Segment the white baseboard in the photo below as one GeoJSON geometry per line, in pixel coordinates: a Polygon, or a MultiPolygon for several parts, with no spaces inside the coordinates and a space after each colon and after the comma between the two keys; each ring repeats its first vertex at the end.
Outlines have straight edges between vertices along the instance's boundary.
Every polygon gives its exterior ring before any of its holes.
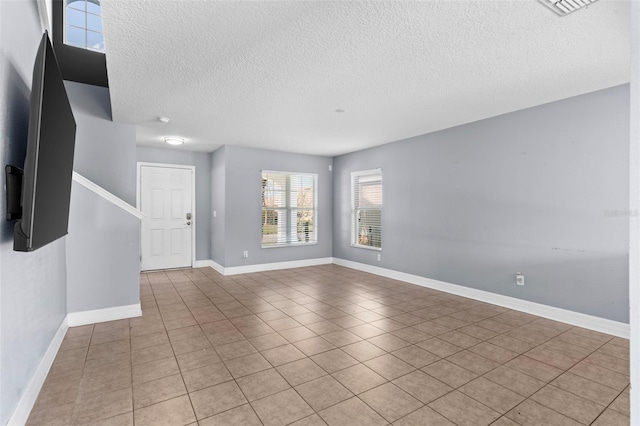
{"type": "Polygon", "coordinates": [[[202,260],[194,262],[194,267],[210,267],[225,276],[249,273],[288,269],[321,265],[332,264],[334,259],[331,257],[326,258],[320,258],[270,263],[249,265],[233,267],[224,267],[220,265],[212,260],[202,260]]]}
{"type": "Polygon", "coordinates": [[[95,310],[70,313],[67,316],[68,325],[71,327],[116,320],[128,318],[138,317],[142,315],[141,307],[140,303],[136,304],[115,307],[95,310]]]}
{"type": "Polygon", "coordinates": [[[212,260],[197,260],[196,262],[195,260],[193,267],[195,268],[210,267],[215,270],[222,275],[224,275],[225,268],[216,262],[212,260]]]}
{"type": "Polygon", "coordinates": [[[225,269],[223,266],[212,260],[211,261],[211,267],[219,273],[223,275],[225,275],[225,269]]]}
{"type": "Polygon", "coordinates": [[[211,264],[215,263],[211,260],[195,260],[193,264],[193,268],[213,267],[213,265],[211,264]]]}
{"type": "Polygon", "coordinates": [[[225,276],[249,273],[322,265],[331,263],[389,278],[398,280],[500,306],[577,326],[596,331],[628,339],[630,335],[630,328],[628,324],[541,304],[472,288],[370,265],[338,258],[322,258],[232,267],[223,267],[212,260],[195,261],[194,267],[210,267],[225,276]]]}
{"type": "Polygon", "coordinates": [[[224,275],[233,275],[257,272],[271,271],[285,269],[323,265],[333,263],[333,258],[329,257],[327,258],[306,259],[302,260],[281,262],[272,263],[258,264],[224,268],[224,275]]]}
{"type": "Polygon", "coordinates": [[[66,316],[63,320],[58,329],[44,355],[34,375],[29,382],[12,415],[7,424],[10,425],[25,425],[35,403],[46,378],[58,352],[68,328],[68,317],[66,316]]]}
{"type": "Polygon", "coordinates": [[[461,296],[523,312],[581,327],[600,332],[628,339],[630,335],[630,328],[629,324],[610,320],[576,312],[502,295],[436,280],[401,272],[338,258],[334,258],[333,263],[339,265],[385,277],[402,281],[461,296]]]}

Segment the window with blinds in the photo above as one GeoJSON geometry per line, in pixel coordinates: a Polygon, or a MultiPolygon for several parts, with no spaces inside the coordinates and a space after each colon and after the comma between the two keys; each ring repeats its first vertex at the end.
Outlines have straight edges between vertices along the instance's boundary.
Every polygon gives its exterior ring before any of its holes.
{"type": "Polygon", "coordinates": [[[307,174],[269,171],[262,171],[262,248],[296,245],[313,244],[317,242],[317,174],[307,174]]]}
{"type": "Polygon", "coordinates": [[[352,189],[352,246],[366,248],[381,250],[382,246],[381,230],[382,226],[381,218],[382,216],[382,169],[374,169],[372,170],[360,171],[351,173],[352,189]]]}

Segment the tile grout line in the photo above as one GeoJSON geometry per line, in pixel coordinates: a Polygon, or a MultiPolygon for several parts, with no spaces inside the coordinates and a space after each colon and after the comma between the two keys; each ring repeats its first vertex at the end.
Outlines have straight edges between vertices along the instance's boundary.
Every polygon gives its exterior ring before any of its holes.
{"type": "MultiPolygon", "coordinates": [[[[163,324],[165,327],[165,331],[167,334],[172,351],[175,359],[178,366],[179,373],[183,384],[185,388],[185,391],[195,418],[195,422],[199,424],[200,419],[198,417],[198,413],[197,413],[191,397],[191,394],[184,379],[184,376],[182,370],[179,366],[177,356],[169,335],[169,330],[166,329],[166,324],[164,323],[164,319],[162,319],[163,324]]],[[[187,308],[188,310],[188,307],[185,302],[184,299],[171,280],[168,276],[171,285],[187,308]]],[[[198,322],[198,327],[204,335],[204,331],[198,322]]],[[[215,347],[212,346],[212,348],[217,354],[217,351],[215,351],[215,347]]],[[[190,315],[192,311],[189,309],[190,315]]]]}
{"type": "MultiPolygon", "coordinates": [[[[214,345],[210,342],[212,344],[212,348],[220,358],[220,363],[222,363],[232,379],[228,381],[220,383],[220,384],[229,382],[233,381],[240,391],[245,399],[247,406],[248,404],[256,417],[256,418],[260,419],[247,397],[234,376],[229,370],[225,363],[223,358],[220,355],[214,345]]],[[[239,407],[245,404],[230,408],[226,410],[220,412],[208,417],[199,420],[194,405],[193,407],[193,402],[191,399],[191,393],[189,392],[185,382],[184,381],[184,377],[181,372],[180,374],[186,389],[188,398],[189,398],[195,418],[198,423],[202,420],[212,417],[216,416],[239,407]]],[[[202,329],[201,324],[196,320],[200,329],[206,337],[206,333],[202,329]]],[[[206,297],[215,307],[215,304],[207,295],[203,293],[204,297],[206,297]]],[[[182,296],[178,291],[178,294],[183,302],[186,304],[182,296]]],[[[188,308],[191,313],[191,309],[189,309],[187,304],[187,308],[188,308]]],[[[195,285],[191,279],[189,280],[195,285]]],[[[218,385],[214,385],[210,387],[217,386],[218,385]]],[[[175,351],[174,354],[175,357],[175,351]]],[[[176,360],[177,363],[177,357],[176,360]]],[[[174,288],[175,290],[175,285],[174,288]]],[[[205,389],[207,388],[202,388],[205,389]]]]}
{"type": "MultiPolygon", "coordinates": [[[[611,405],[624,393],[627,387],[625,387],[610,403],[606,406],[604,410],[601,411],[598,415],[590,424],[591,426],[599,418],[608,410],[609,410],[611,405]]],[[[619,413],[617,410],[613,409],[610,410],[615,411],[615,412],[624,415],[623,413],[619,413]]],[[[625,417],[629,417],[631,416],[627,416],[625,417]]]]}
{"type": "MultiPolygon", "coordinates": [[[[525,354],[530,351],[542,345],[547,342],[556,338],[557,337],[570,331],[576,327],[574,327],[561,332],[554,336],[549,338],[546,340],[538,344],[538,345],[526,352],[518,355],[519,356],[526,356],[525,354]]],[[[379,413],[372,407],[371,407],[357,395],[353,395],[372,409],[383,418],[385,417],[383,416],[379,413]]],[[[459,351],[455,353],[459,353],[466,350],[468,351],[470,348],[476,346],[485,341],[481,341],[481,342],[475,345],[471,346],[467,348],[463,348],[459,351]]],[[[478,375],[478,378],[483,376],[491,371],[495,370],[497,368],[502,365],[503,365],[507,364],[506,363],[498,365],[498,367],[494,367],[494,368],[481,375],[478,375]]],[[[450,393],[452,393],[460,388],[462,385],[460,387],[456,388],[453,389],[453,390],[446,394],[441,396],[440,399],[450,393]]],[[[555,366],[547,364],[542,361],[539,361],[529,357],[526,357],[533,360],[534,361],[540,362],[542,363],[550,366],[556,368],[555,366]]],[[[491,410],[495,412],[492,408],[487,406],[481,402],[474,399],[474,401],[475,401],[481,404],[491,410]]],[[[387,383],[392,383],[392,381],[388,381],[385,383],[380,385],[366,391],[367,392],[370,390],[372,390],[387,383]]],[[[444,333],[442,334],[445,334],[451,331],[454,331],[458,329],[466,326],[467,325],[452,329],[451,330],[444,333]]],[[[545,383],[545,385],[542,389],[547,386],[550,385],[551,381],[555,380],[553,379],[550,381],[545,383]]],[[[582,360],[587,357],[585,356],[577,362],[573,364],[575,365],[582,360]]],[[[507,333],[512,330],[510,330],[500,334],[498,335],[503,335],[507,333]]],[[[608,342],[603,342],[598,348],[602,347],[603,345],[607,343],[608,342]]],[[[476,355],[486,359],[488,359],[479,354],[474,354],[476,355]]],[[[504,414],[497,413],[501,415],[497,418],[503,417],[506,413],[504,414]]],[[[471,397],[468,395],[464,394],[464,392],[462,392],[462,394],[473,399],[473,397],[471,397]]],[[[490,319],[501,314],[497,314],[496,315],[489,317],[490,319]]],[[[436,318],[433,319],[441,318],[448,315],[444,315],[436,318]]],[[[535,322],[537,320],[533,320],[528,323],[527,324],[535,322]]],[[[559,414],[564,416],[565,415],[556,411],[559,414]]],[[[511,337],[514,338],[520,340],[518,337],[511,337]]],[[[591,351],[592,354],[594,352],[598,349],[591,351]]],[[[462,368],[466,370],[466,368],[459,366],[458,367],[462,368]]],[[[471,324],[466,324],[469,325],[476,324],[474,323],[469,323],[471,324]]],[[[428,404],[423,404],[423,406],[428,406],[428,404]]],[[[393,355],[392,353],[388,352],[387,352],[388,354],[393,355]]],[[[407,326],[409,327],[404,327],[406,328],[413,327],[411,326],[407,326]]],[[[528,397],[524,399],[526,400],[531,397],[528,397]]],[[[416,410],[413,411],[416,411],[423,407],[421,407],[416,410]]],[[[444,358],[440,358],[443,359],[447,359],[448,357],[444,358]]],[[[488,360],[494,362],[496,361],[490,360],[488,360]]],[[[454,354],[453,354],[449,356],[456,355],[454,354]]],[[[393,317],[391,317],[389,318],[393,319],[393,317]]],[[[467,334],[467,333],[462,332],[462,333],[467,334]]],[[[474,308],[470,308],[468,309],[472,309],[474,308]]],[[[432,337],[436,337],[438,336],[434,336],[432,337]]],[[[470,337],[474,337],[476,336],[472,336],[470,337]]],[[[366,340],[368,339],[364,339],[362,340],[366,340]]],[[[514,359],[516,358],[518,357],[514,357],[514,359]]],[[[568,369],[564,371],[568,371],[568,369]]],[[[539,390],[535,392],[537,393],[539,390]]],[[[523,399],[523,401],[521,403],[525,401],[523,399]]],[[[330,407],[327,407],[324,409],[328,408],[330,407]]],[[[477,379],[472,379],[474,380],[478,379],[476,378],[477,379]]],[[[369,324],[367,323],[366,323],[364,324],[369,324]]],[[[416,345],[414,344],[413,344],[414,346],[416,345]]],[[[476,373],[472,372],[473,373],[475,374],[476,373]]],[[[406,374],[411,374],[409,373],[408,373],[406,374]]],[[[524,373],[522,374],[527,374],[525,373],[524,373]]],[[[338,349],[340,348],[339,346],[338,349]]],[[[346,330],[348,330],[347,328],[346,330]]],[[[512,336],[508,336],[510,337],[512,336]]],[[[409,341],[408,343],[410,343],[409,341]]],[[[587,347],[586,349],[588,349],[587,347]]],[[[420,370],[419,368],[418,370],[420,370]]],[[[341,371],[340,369],[339,371],[341,371]]],[[[530,377],[532,377],[531,375],[530,377]]],[[[556,377],[558,377],[557,375],[556,377]]],[[[549,408],[548,406],[547,408],[549,408]]],[[[554,409],[553,411],[555,411],[554,409]]],[[[385,419],[386,421],[386,418],[385,419]]]]}
{"type": "MultiPolygon", "coordinates": [[[[76,392],[76,397],[74,400],[74,407],[72,411],[72,415],[70,416],[69,421],[71,423],[76,413],[76,404],[80,396],[79,394],[80,390],[80,386],[83,378],[90,349],[91,349],[91,342],[93,338],[95,331],[95,324],[92,324],[91,335],[85,356],[83,362],[82,367],[82,371],[80,377],[80,383],[78,384],[78,388],[76,392]]],[[[68,329],[67,332],[68,334],[68,329]]]]}
{"type": "MultiPolygon", "coordinates": [[[[477,343],[467,347],[461,347],[445,340],[448,344],[460,347],[457,351],[444,357],[434,354],[439,358],[428,366],[441,360],[446,360],[459,353],[466,351],[488,361],[494,362],[498,365],[479,375],[472,371],[477,377],[472,380],[482,377],[501,366],[510,367],[506,365],[510,360],[520,357],[524,357],[533,361],[561,370],[562,372],[550,380],[544,380],[544,386],[525,398],[521,403],[529,399],[538,392],[548,386],[558,377],[568,372],[578,364],[584,361],[591,365],[621,374],[620,372],[590,362],[586,359],[609,343],[615,346],[625,347],[612,342],[614,337],[609,337],[605,342],[579,333],[573,333],[578,338],[590,339],[599,343],[596,349],[579,345],[566,341],[558,340],[559,343],[584,349],[587,354],[578,359],[553,350],[548,348],[543,348],[553,353],[577,360],[569,368],[559,368],[550,363],[538,360],[527,355],[528,353],[561,336],[581,329],[577,327],[572,327],[559,331],[551,327],[553,335],[535,344],[535,346],[521,353],[517,352],[515,357],[503,363],[486,357],[480,353],[476,353],[470,350],[483,343],[494,344],[489,341],[498,336],[504,336],[528,345],[532,343],[521,338],[522,335],[508,335],[512,331],[521,329],[537,323],[542,318],[527,314],[522,316],[516,315],[511,317],[514,321],[504,322],[499,321],[496,317],[514,312],[507,309],[487,315],[490,311],[479,310],[477,316],[473,313],[475,320],[455,327],[450,326],[456,324],[453,320],[462,321],[455,316],[463,312],[467,312],[477,308],[489,308],[490,304],[480,302],[471,304],[463,303],[466,299],[459,296],[445,298],[442,306],[449,307],[453,311],[436,311],[439,316],[426,318],[412,314],[420,310],[429,309],[429,306],[406,310],[418,305],[411,306],[410,295],[417,293],[410,287],[405,285],[393,293],[391,286],[395,280],[375,280],[371,283],[360,284],[368,280],[362,278],[363,274],[343,274],[335,273],[334,268],[324,268],[314,267],[304,268],[306,272],[316,272],[309,276],[305,275],[304,279],[299,279],[300,273],[274,274],[263,273],[253,274],[244,274],[229,279],[219,280],[213,279],[218,275],[204,273],[200,275],[195,275],[187,273],[190,269],[184,270],[183,276],[161,272],[167,280],[157,280],[155,283],[160,291],[166,284],[171,284],[172,292],[161,291],[157,294],[151,281],[147,276],[148,285],[157,308],[159,318],[163,324],[163,329],[167,336],[169,331],[166,327],[164,318],[157,297],[165,294],[177,296],[181,304],[187,308],[190,316],[194,319],[199,329],[205,336],[229,374],[230,373],[225,361],[220,357],[215,344],[209,340],[209,336],[205,332],[201,325],[218,321],[211,321],[201,324],[195,317],[192,310],[190,296],[194,295],[190,291],[197,289],[197,297],[203,297],[215,307],[223,316],[243,338],[237,341],[247,341],[259,355],[263,352],[254,346],[250,339],[267,335],[259,334],[250,338],[241,331],[233,320],[239,318],[252,316],[258,318],[261,324],[269,325],[260,315],[261,313],[278,312],[284,315],[283,319],[292,319],[300,324],[292,328],[302,327],[313,332],[313,336],[293,342],[280,333],[293,328],[278,330],[272,329],[273,333],[286,341],[274,348],[290,345],[304,355],[303,359],[308,359],[315,363],[310,357],[338,349],[343,353],[347,353],[342,349],[350,344],[322,350],[312,355],[308,355],[300,350],[295,343],[319,337],[327,342],[324,336],[329,333],[320,334],[307,327],[315,323],[301,323],[294,317],[307,314],[319,315],[317,312],[326,311],[327,317],[320,315],[323,319],[316,322],[324,322],[336,325],[340,330],[349,332],[356,327],[367,325],[377,327],[371,323],[381,320],[389,320],[399,322],[403,327],[389,331],[382,329],[383,335],[389,335],[404,341],[394,333],[401,330],[413,330],[422,332],[429,337],[420,341],[406,341],[408,345],[406,348],[417,348],[431,352],[417,345],[448,333],[455,332],[460,333],[471,338],[478,339],[477,343]],[[436,334],[426,333],[413,327],[434,320],[434,324],[448,329],[444,332],[436,334]],[[326,280],[338,281],[342,280],[351,281],[355,277],[357,282],[354,287],[349,289],[348,293],[341,293],[336,289],[335,284],[330,284],[326,280]],[[476,326],[496,334],[496,336],[486,338],[471,334],[466,330],[461,330],[469,326],[476,326]],[[294,305],[281,307],[294,313],[297,305],[309,310],[309,312],[296,315],[289,314],[272,303],[291,301],[294,305]],[[496,330],[486,327],[480,322],[492,320],[510,327],[508,330],[496,330]],[[352,326],[347,328],[339,324],[349,324],[344,321],[338,323],[333,321],[343,317],[348,321],[347,317],[358,319],[362,324],[352,326]],[[224,311],[217,307],[226,303],[236,303],[248,313],[232,312],[235,308],[230,307],[224,311]],[[391,316],[386,316],[375,311],[383,308],[400,310],[404,313],[391,316]],[[216,294],[207,291],[209,283],[214,285],[213,291],[219,291],[223,299],[229,298],[229,300],[215,303],[216,294]],[[371,301],[384,300],[388,301],[390,299],[394,302],[375,307],[371,304],[367,307],[361,305],[371,301]],[[374,319],[362,320],[357,314],[365,315],[367,313],[372,313],[383,316],[379,319],[374,319]],[[256,313],[252,308],[263,304],[268,305],[274,309],[256,313]],[[410,324],[394,319],[405,315],[409,315],[404,319],[410,324]],[[449,322],[436,322],[436,320],[451,318],[449,322]],[[305,305],[322,304],[314,309],[305,305]],[[412,317],[421,318],[419,322],[413,323],[412,317]],[[403,309],[393,308],[397,305],[402,305],[403,309]],[[275,301],[276,296],[283,298],[275,301]],[[272,298],[270,303],[266,298],[272,298]],[[261,284],[261,280],[268,281],[261,284]],[[194,279],[201,281],[197,283],[194,279]],[[364,311],[358,310],[361,307],[364,311]]],[[[359,397],[364,393],[390,383],[406,392],[392,381],[385,378],[385,382],[357,395],[347,389],[354,395],[348,399],[355,397],[383,418],[379,413],[359,397]]],[[[84,375],[84,371],[95,332],[95,325],[93,325],[91,338],[84,359],[83,370],[81,374],[81,380],[84,375]]],[[[231,374],[231,379],[240,390],[243,396],[252,409],[254,414],[259,418],[238,382],[238,378],[231,374]]],[[[321,368],[326,373],[323,377],[329,376],[335,380],[334,374],[354,366],[366,364],[356,359],[357,363],[331,373],[321,368]]],[[[181,378],[191,405],[192,411],[196,414],[181,368],[179,367],[181,378]]],[[[280,373],[276,366],[269,362],[271,366],[288,384],[306,404],[306,401],[289,382],[280,373]]],[[[392,351],[380,348],[386,355],[390,355],[403,362],[407,362],[394,353],[402,348],[392,351]]],[[[600,413],[596,419],[604,413],[618,397],[626,391],[626,386],[600,413]]],[[[403,377],[416,371],[422,371],[426,366],[418,368],[410,364],[413,370],[397,378],[403,377]]],[[[173,358],[177,363],[177,356],[170,337],[168,342],[172,350],[173,358]]],[[[425,300],[439,293],[435,291],[429,292],[419,300],[425,300]]],[[[133,353],[132,346],[133,336],[129,333],[129,351],[133,353]]],[[[365,339],[357,336],[361,341],[350,343],[366,342],[378,346],[369,341],[372,337],[365,339]]],[[[422,404],[419,408],[403,415],[403,418],[427,405],[418,400],[422,404]]],[[[133,362],[130,356],[132,390],[133,388],[133,362]]],[[[492,409],[481,402],[463,392],[459,391],[485,407],[492,409]]],[[[441,398],[461,388],[466,383],[439,397],[441,398]]],[[[521,374],[540,380],[538,378],[522,371],[516,370],[521,374]]],[[[577,375],[585,380],[608,387],[588,378],[577,375]]],[[[161,305],[169,307],[171,298],[167,296],[165,300],[169,302],[161,305]]],[[[626,360],[603,352],[598,352],[624,361],[626,360]]],[[[345,401],[344,400],[324,408],[324,410],[345,401]]],[[[457,364],[453,364],[466,371],[471,371],[457,364]]],[[[220,414],[238,407],[234,407],[214,415],[220,414]]],[[[494,345],[501,349],[510,350],[499,345],[494,345]]],[[[299,360],[294,360],[281,365],[289,364],[299,360]]],[[[270,394],[255,401],[274,395],[270,394]]],[[[544,323],[538,326],[544,330],[544,323]]],[[[507,415],[498,413],[500,418],[507,415]]],[[[501,385],[488,379],[497,386],[501,385]]],[[[320,414],[312,408],[314,414],[320,414]]],[[[76,410],[75,404],[73,410],[74,414],[76,410]]],[[[314,416],[311,414],[303,418],[314,416]]],[[[186,326],[175,329],[185,328],[190,326],[186,326]]],[[[133,404],[133,391],[132,393],[132,406],[133,404]]],[[[434,380],[441,381],[435,377],[434,380]]],[[[233,344],[233,341],[226,344],[233,344]]],[[[548,407],[553,411],[558,412],[548,407]]]]}

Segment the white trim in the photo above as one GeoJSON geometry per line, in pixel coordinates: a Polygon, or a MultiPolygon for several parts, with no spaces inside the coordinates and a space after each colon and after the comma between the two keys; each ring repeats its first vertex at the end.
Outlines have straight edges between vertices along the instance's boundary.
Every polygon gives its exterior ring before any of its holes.
{"type": "MultiPolygon", "coordinates": [[[[640,220],[637,216],[632,214],[629,219],[629,291],[631,335],[630,344],[630,423],[634,425],[640,425],[640,220]]],[[[630,185],[629,190],[629,211],[634,212],[640,210],[640,123],[637,118],[640,113],[640,3],[633,0],[630,4],[631,50],[630,95],[630,119],[629,170],[630,185]]]]}
{"type": "Polygon", "coordinates": [[[212,260],[199,260],[194,263],[194,268],[197,268],[210,267],[222,275],[224,275],[225,270],[226,269],[216,262],[212,260]]]}
{"type": "Polygon", "coordinates": [[[28,384],[7,424],[10,425],[25,425],[46,378],[58,352],[68,328],[68,316],[65,316],[39,364],[37,369],[28,384]]]}
{"type": "MultiPolygon", "coordinates": [[[[172,164],[143,162],[137,162],[136,193],[136,208],[140,211],[141,189],[141,167],[145,166],[150,167],[170,168],[179,169],[186,169],[191,170],[191,210],[192,220],[191,231],[192,235],[191,262],[191,268],[195,267],[196,261],[196,227],[197,223],[196,206],[196,182],[195,178],[196,172],[196,166],[188,165],[172,164]]],[[[142,254],[142,242],[141,240],[140,249],[140,261],[142,254]]]]}
{"type": "Polygon", "coordinates": [[[216,263],[212,260],[196,260],[194,263],[193,269],[194,268],[199,268],[210,267],[214,269],[214,263],[216,263]]]}
{"type": "Polygon", "coordinates": [[[323,265],[329,264],[333,263],[333,258],[329,257],[327,258],[305,259],[304,260],[290,261],[270,263],[249,265],[233,267],[224,267],[224,275],[233,275],[257,272],[271,271],[285,269],[323,265]]]}
{"type": "Polygon", "coordinates": [[[262,245],[261,248],[264,249],[287,248],[302,246],[309,246],[316,245],[319,243],[316,241],[312,242],[304,242],[284,243],[280,244],[262,245]]]}
{"type": "Polygon", "coordinates": [[[48,31],[51,39],[52,39],[52,33],[51,4],[51,0],[38,0],[36,1],[40,19],[41,26],[43,31],[48,31]]]}
{"type": "Polygon", "coordinates": [[[212,260],[205,260],[197,261],[195,267],[211,267],[221,274],[226,276],[249,273],[330,264],[334,264],[417,285],[441,291],[527,313],[619,337],[629,339],[630,331],[629,324],[580,313],[498,294],[406,273],[338,258],[329,257],[294,261],[260,264],[224,268],[212,260]]]}
{"type": "Polygon", "coordinates": [[[143,219],[144,215],[143,213],[118,197],[74,171],[72,180],[88,189],[111,203],[129,213],[139,219],[143,219]]]}
{"type": "Polygon", "coordinates": [[[321,265],[332,264],[334,259],[331,256],[326,258],[307,259],[301,260],[270,263],[248,265],[233,267],[224,267],[212,260],[203,260],[197,261],[195,267],[210,267],[225,276],[249,273],[288,269],[321,265]]]}
{"type": "Polygon", "coordinates": [[[69,326],[78,326],[122,319],[129,318],[138,317],[142,315],[141,304],[135,304],[115,307],[102,309],[69,313],[67,316],[67,321],[69,326]]]}
{"type": "Polygon", "coordinates": [[[195,166],[191,165],[179,164],[157,163],[151,162],[147,162],[139,161],[138,163],[137,161],[138,169],[142,166],[158,167],[163,168],[169,168],[186,169],[190,169],[195,171],[195,166]]]}
{"type": "Polygon", "coordinates": [[[359,171],[352,171],[351,174],[352,178],[355,176],[368,176],[373,175],[382,174],[382,169],[383,168],[379,167],[378,168],[370,169],[359,171]]]}
{"type": "Polygon", "coordinates": [[[628,339],[630,334],[630,328],[628,324],[554,307],[480,290],[392,270],[360,263],[342,259],[334,258],[334,264],[418,285],[508,308],[573,325],[628,339]]]}
{"type": "Polygon", "coordinates": [[[382,252],[382,248],[362,245],[353,243],[352,242],[351,247],[355,248],[369,250],[382,252]]]}

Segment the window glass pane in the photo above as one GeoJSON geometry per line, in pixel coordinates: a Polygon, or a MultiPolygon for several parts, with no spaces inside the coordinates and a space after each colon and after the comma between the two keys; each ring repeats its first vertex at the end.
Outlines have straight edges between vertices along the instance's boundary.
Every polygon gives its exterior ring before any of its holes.
{"type": "Polygon", "coordinates": [[[263,247],[271,246],[311,243],[317,242],[317,213],[316,209],[317,175],[300,174],[281,172],[266,172],[262,172],[262,243],[263,247]]]}
{"type": "Polygon", "coordinates": [[[277,242],[278,236],[278,230],[279,216],[277,210],[269,209],[263,209],[262,214],[262,244],[273,244],[277,242]]]}
{"type": "Polygon", "coordinates": [[[265,179],[263,191],[263,206],[272,208],[286,207],[287,200],[286,195],[286,181],[283,177],[270,175],[269,177],[265,179]]]}
{"type": "Polygon", "coordinates": [[[315,241],[314,224],[314,210],[295,210],[296,218],[296,233],[298,242],[306,242],[315,241]]]}
{"type": "Polygon", "coordinates": [[[66,44],[79,47],[86,48],[86,31],[79,28],[68,26],[66,28],[66,44]]]}
{"type": "Polygon", "coordinates": [[[381,249],[382,205],[382,173],[380,169],[352,173],[352,198],[353,202],[352,211],[352,244],[358,246],[364,246],[381,249]]]}
{"type": "Polygon", "coordinates": [[[66,12],[66,24],[82,28],[86,28],[86,24],[85,20],[86,14],[81,11],[69,8],[68,8],[66,12]]]}
{"type": "Polygon", "coordinates": [[[105,47],[103,31],[99,1],[97,0],[66,0],[65,15],[65,28],[66,32],[65,41],[66,44],[87,49],[101,52],[105,52],[105,47]]]}
{"type": "Polygon", "coordinates": [[[379,248],[381,247],[381,210],[372,210],[368,209],[366,210],[359,210],[357,216],[358,235],[357,236],[357,244],[367,246],[379,248]]]}
{"type": "Polygon", "coordinates": [[[296,198],[295,206],[299,208],[314,208],[314,193],[312,185],[311,187],[304,187],[299,191],[295,194],[296,198]]]}
{"type": "Polygon", "coordinates": [[[278,209],[277,212],[278,219],[277,234],[277,238],[276,243],[283,244],[287,243],[287,225],[288,221],[286,209],[278,209]]]}
{"type": "Polygon", "coordinates": [[[87,14],[87,29],[93,31],[97,32],[102,33],[102,23],[101,18],[100,16],[91,14],[87,14]]]}
{"type": "Polygon", "coordinates": [[[78,10],[85,11],[86,9],[86,2],[83,0],[76,0],[72,1],[67,2],[67,10],[69,10],[69,8],[77,9],[78,10]]]}
{"type": "Polygon", "coordinates": [[[360,180],[360,187],[358,203],[360,207],[368,207],[381,206],[382,202],[382,189],[381,182],[379,179],[366,181],[363,181],[362,177],[360,180]]]}
{"type": "Polygon", "coordinates": [[[104,39],[103,34],[90,31],[87,31],[87,48],[93,50],[101,51],[101,52],[105,50],[104,39]]]}
{"type": "Polygon", "coordinates": [[[98,2],[90,0],[86,2],[86,8],[87,12],[97,15],[101,15],[100,7],[98,2]]]}

